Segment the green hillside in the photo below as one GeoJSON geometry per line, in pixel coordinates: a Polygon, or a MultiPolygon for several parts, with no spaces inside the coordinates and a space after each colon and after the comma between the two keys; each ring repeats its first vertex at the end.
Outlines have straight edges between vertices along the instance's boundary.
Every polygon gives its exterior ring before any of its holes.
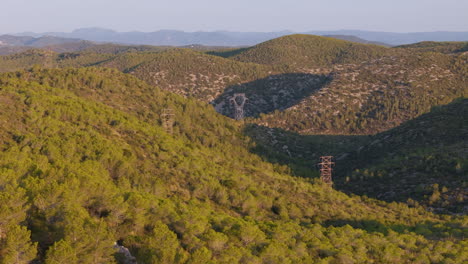
{"type": "Polygon", "coordinates": [[[92,66],[118,69],[123,72],[130,73],[152,85],[157,85],[163,89],[188,97],[194,97],[205,102],[211,102],[226,90],[230,86],[266,77],[275,73],[290,72],[287,67],[273,67],[249,63],[244,63],[209,55],[205,53],[189,49],[173,48],[162,47],[145,50],[143,46],[134,48],[121,46],[104,45],[94,47],[83,51],[57,54],[49,51],[33,50],[23,53],[5,56],[0,56],[0,72],[6,72],[31,68],[34,64],[49,68],[84,67],[92,66]]]}
{"type": "Polygon", "coordinates": [[[33,66],[40,66],[46,68],[80,67],[92,66],[115,57],[115,54],[90,52],[90,53],[84,51],[78,52],[58,53],[48,50],[32,49],[27,51],[20,53],[10,55],[0,56],[0,72],[8,72],[26,69],[29,69],[33,66]]]}
{"type": "Polygon", "coordinates": [[[170,47],[164,46],[160,46],[138,45],[128,45],[106,44],[96,44],[84,50],[85,52],[90,53],[107,53],[116,54],[132,52],[158,52],[166,50],[172,48],[170,47]]]}
{"type": "Polygon", "coordinates": [[[10,55],[0,56],[0,72],[6,72],[24,69],[29,68],[36,64],[45,66],[49,67],[53,67],[56,65],[55,61],[58,55],[57,53],[51,51],[47,51],[36,49],[32,49],[21,53],[10,55]]]}
{"type": "Polygon", "coordinates": [[[468,51],[468,42],[444,42],[424,41],[426,42],[421,42],[413,44],[398,46],[394,48],[403,49],[401,48],[412,50],[410,51],[427,52],[438,52],[447,54],[464,52],[468,51]]]}
{"type": "Polygon", "coordinates": [[[395,53],[390,49],[382,46],[363,44],[346,41],[327,37],[308,35],[289,35],[261,43],[253,47],[244,50],[230,58],[240,61],[271,65],[288,65],[300,69],[307,69],[330,66],[336,64],[357,63],[395,53]]]}
{"type": "Polygon", "coordinates": [[[153,55],[172,48],[166,47],[144,46],[129,46],[110,44],[91,44],[87,42],[80,42],[76,43],[70,43],[59,45],[48,46],[41,49],[32,49],[19,53],[8,55],[0,56],[0,72],[6,72],[30,68],[34,65],[38,65],[48,68],[81,67],[100,65],[104,67],[116,68],[123,71],[147,60],[153,59],[153,55]]]}
{"type": "Polygon", "coordinates": [[[304,177],[311,174],[311,170],[317,169],[316,165],[321,155],[333,155],[336,159],[334,182],[338,189],[387,201],[407,202],[411,205],[418,203],[438,213],[456,213],[465,214],[467,207],[467,192],[466,179],[468,165],[467,141],[468,137],[467,108],[468,99],[457,99],[448,105],[434,107],[431,111],[392,129],[373,136],[331,135],[301,135],[283,130],[254,125],[250,125],[244,130],[257,144],[252,150],[268,161],[290,167],[293,174],[304,177]]]}
{"type": "Polygon", "coordinates": [[[357,196],[349,196],[316,182],[290,176],[287,168],[270,164],[248,150],[255,144],[242,135],[242,128],[236,123],[218,114],[208,105],[168,93],[115,70],[94,68],[51,70],[36,69],[0,75],[0,125],[0,190],[0,263],[27,263],[33,259],[36,263],[124,263],[124,256],[112,247],[115,241],[128,248],[139,263],[334,263],[462,263],[466,261],[466,217],[436,216],[419,207],[410,208],[403,204],[388,203],[357,196]],[[160,124],[159,115],[164,108],[173,108],[175,115],[175,128],[173,135],[165,133],[160,124]]]}

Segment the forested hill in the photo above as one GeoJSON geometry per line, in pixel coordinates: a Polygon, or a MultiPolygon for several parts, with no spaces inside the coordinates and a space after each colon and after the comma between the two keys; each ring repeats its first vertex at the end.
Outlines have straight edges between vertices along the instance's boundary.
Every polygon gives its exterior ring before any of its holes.
{"type": "Polygon", "coordinates": [[[118,69],[123,72],[130,73],[152,85],[157,85],[162,88],[182,95],[194,97],[205,102],[210,102],[223,93],[227,87],[233,85],[267,77],[271,74],[284,72],[286,67],[275,67],[256,64],[239,62],[189,49],[158,47],[152,49],[141,47],[139,51],[135,48],[107,46],[97,46],[81,52],[60,54],[44,51],[31,51],[19,54],[0,57],[0,71],[10,71],[29,68],[35,64],[47,67],[74,67],[93,66],[118,69]]]}
{"type": "Polygon", "coordinates": [[[424,52],[439,52],[448,54],[453,53],[458,53],[467,52],[468,50],[468,42],[443,42],[423,41],[425,42],[414,43],[416,44],[402,45],[395,48],[402,48],[409,49],[413,51],[424,52]]]}
{"type": "MultiPolygon", "coordinates": [[[[438,53],[417,53],[399,57],[390,56],[363,62],[358,64],[339,66],[332,73],[329,82],[308,94],[294,105],[282,111],[277,111],[261,116],[252,122],[272,127],[276,127],[294,131],[304,134],[371,134],[382,132],[429,111],[432,106],[447,104],[456,98],[468,96],[468,56],[464,54],[450,56],[438,53]]],[[[245,107],[255,107],[255,101],[245,107]]]]}
{"type": "Polygon", "coordinates": [[[219,49],[212,51],[198,51],[190,49],[142,46],[138,47],[109,45],[94,46],[79,52],[59,53],[48,51],[34,50],[12,55],[0,57],[0,71],[11,71],[30,68],[35,64],[50,68],[83,67],[91,66],[116,69],[131,74],[148,83],[178,94],[212,104],[218,112],[230,117],[234,117],[234,109],[230,100],[235,93],[245,93],[248,99],[244,109],[244,115],[249,118],[248,122],[305,134],[373,134],[387,130],[429,111],[431,107],[448,103],[456,98],[468,95],[467,81],[468,77],[468,55],[464,51],[466,43],[422,43],[394,48],[362,44],[318,36],[302,35],[291,35],[265,42],[253,47],[240,49],[219,49]]]}
{"type": "Polygon", "coordinates": [[[274,67],[250,63],[245,63],[210,55],[200,52],[187,49],[174,49],[155,55],[152,60],[147,60],[125,71],[151,84],[159,86],[164,89],[181,95],[193,97],[205,102],[210,102],[214,100],[232,86],[240,83],[244,83],[267,77],[276,71],[278,73],[284,71],[282,67],[274,67]]]}
{"type": "Polygon", "coordinates": [[[468,99],[460,98],[447,105],[435,107],[428,113],[407,122],[395,128],[372,137],[367,144],[361,146],[354,151],[343,155],[338,168],[342,176],[337,181],[342,188],[355,193],[368,195],[382,200],[401,201],[418,202],[438,212],[466,213],[468,208],[467,198],[468,188],[466,184],[466,176],[468,172],[468,111],[468,99]]]}
{"type": "Polygon", "coordinates": [[[387,55],[396,54],[396,50],[376,45],[356,43],[348,41],[327,37],[308,35],[289,35],[261,43],[250,48],[241,50],[236,54],[229,57],[235,60],[246,62],[252,62],[261,64],[276,65],[289,65],[299,69],[306,69],[329,66],[335,64],[355,63],[375,59],[387,55]]]}
{"type": "Polygon", "coordinates": [[[94,68],[51,70],[36,68],[32,70],[0,74],[0,125],[0,250],[0,262],[8,263],[124,263],[124,256],[113,247],[115,241],[128,248],[139,263],[321,263],[326,262],[349,263],[426,263],[430,262],[465,263],[466,231],[464,217],[436,216],[419,207],[411,208],[403,204],[391,204],[357,196],[349,196],[314,181],[292,177],[287,167],[270,164],[248,150],[255,144],[244,136],[238,123],[218,114],[209,105],[168,93],[115,70],[94,68]],[[160,113],[167,108],[172,108],[175,115],[174,133],[169,135],[161,126],[160,113]]]}
{"type": "Polygon", "coordinates": [[[50,36],[43,36],[35,38],[36,37],[24,36],[4,35],[0,35],[0,46],[18,46],[39,47],[43,47],[47,46],[68,43],[74,43],[82,41],[76,38],[66,38],[50,36]]]}
{"type": "Polygon", "coordinates": [[[466,178],[468,167],[467,145],[468,133],[467,107],[468,99],[459,97],[449,104],[432,108],[429,112],[387,131],[374,135],[302,135],[281,129],[255,125],[248,125],[244,130],[257,144],[252,150],[272,162],[289,166],[294,175],[307,177],[309,170],[318,169],[313,161],[324,155],[331,155],[335,157],[334,178],[335,188],[351,193],[367,196],[390,202],[395,201],[422,205],[429,210],[439,213],[467,214],[467,193],[466,178]]]}
{"type": "Polygon", "coordinates": [[[56,52],[63,52],[76,51],[83,50],[96,44],[92,43],[94,42],[71,38],[64,38],[49,36],[36,37],[22,36],[4,35],[0,35],[0,55],[12,54],[17,53],[23,52],[27,50],[33,49],[52,50],[56,52]]]}

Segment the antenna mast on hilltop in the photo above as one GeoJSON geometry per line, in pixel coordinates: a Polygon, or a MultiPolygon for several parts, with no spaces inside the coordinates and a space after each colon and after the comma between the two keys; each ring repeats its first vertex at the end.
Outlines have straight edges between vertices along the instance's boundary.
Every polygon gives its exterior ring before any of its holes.
{"type": "Polygon", "coordinates": [[[161,119],[162,125],[167,133],[171,134],[173,133],[174,115],[173,109],[167,108],[165,109],[163,109],[161,115],[161,119]]]}
{"type": "Polygon", "coordinates": [[[230,99],[230,101],[233,105],[235,110],[234,117],[234,119],[239,120],[240,120],[244,118],[244,106],[247,100],[248,100],[244,93],[235,93],[230,99]],[[237,100],[238,97],[240,97],[242,101],[239,103],[237,100]]]}
{"type": "Polygon", "coordinates": [[[326,183],[331,185],[332,183],[332,167],[333,167],[335,163],[333,161],[332,163],[333,156],[321,156],[320,159],[321,162],[317,165],[320,165],[321,168],[320,169],[321,174],[320,177],[322,181],[326,183]]]}

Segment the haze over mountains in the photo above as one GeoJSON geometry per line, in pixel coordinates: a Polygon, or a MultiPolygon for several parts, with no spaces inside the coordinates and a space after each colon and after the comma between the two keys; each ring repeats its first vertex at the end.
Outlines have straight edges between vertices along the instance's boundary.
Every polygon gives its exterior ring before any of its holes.
{"type": "Polygon", "coordinates": [[[95,45],[94,42],[73,38],[67,38],[51,36],[41,36],[37,37],[27,36],[0,35],[0,55],[10,54],[25,51],[29,49],[39,48],[42,49],[51,50],[57,52],[78,51],[89,47],[95,45]]]}
{"type": "Polygon", "coordinates": [[[450,32],[446,31],[434,32],[421,32],[403,33],[381,32],[354,30],[314,31],[300,32],[285,31],[271,32],[235,32],[223,31],[205,32],[201,31],[197,32],[188,32],[173,30],[163,30],[152,32],[141,32],[137,31],[127,32],[118,32],[113,30],[101,28],[83,28],[68,32],[51,32],[41,33],[27,32],[15,34],[21,36],[32,36],[36,37],[45,36],[51,36],[67,38],[74,38],[92,41],[120,43],[125,44],[152,45],[163,45],[180,46],[193,44],[197,44],[213,46],[248,46],[257,44],[278,37],[298,33],[317,35],[354,36],[368,41],[385,43],[389,45],[398,45],[414,43],[424,41],[468,41],[468,31],[464,32],[450,32]]]}

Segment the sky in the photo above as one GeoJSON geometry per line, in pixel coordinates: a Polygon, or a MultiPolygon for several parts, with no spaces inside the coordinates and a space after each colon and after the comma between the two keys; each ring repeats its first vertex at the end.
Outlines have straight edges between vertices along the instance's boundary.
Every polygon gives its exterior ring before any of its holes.
{"type": "Polygon", "coordinates": [[[355,29],[376,31],[399,32],[453,31],[468,31],[468,0],[307,0],[235,0],[229,1],[215,0],[51,0],[0,0],[2,11],[0,17],[0,33],[37,32],[69,32],[77,28],[96,27],[107,28],[119,31],[140,31],[149,32],[167,29],[190,31],[216,31],[216,30],[265,32],[287,30],[298,32],[325,30],[355,29]]]}

